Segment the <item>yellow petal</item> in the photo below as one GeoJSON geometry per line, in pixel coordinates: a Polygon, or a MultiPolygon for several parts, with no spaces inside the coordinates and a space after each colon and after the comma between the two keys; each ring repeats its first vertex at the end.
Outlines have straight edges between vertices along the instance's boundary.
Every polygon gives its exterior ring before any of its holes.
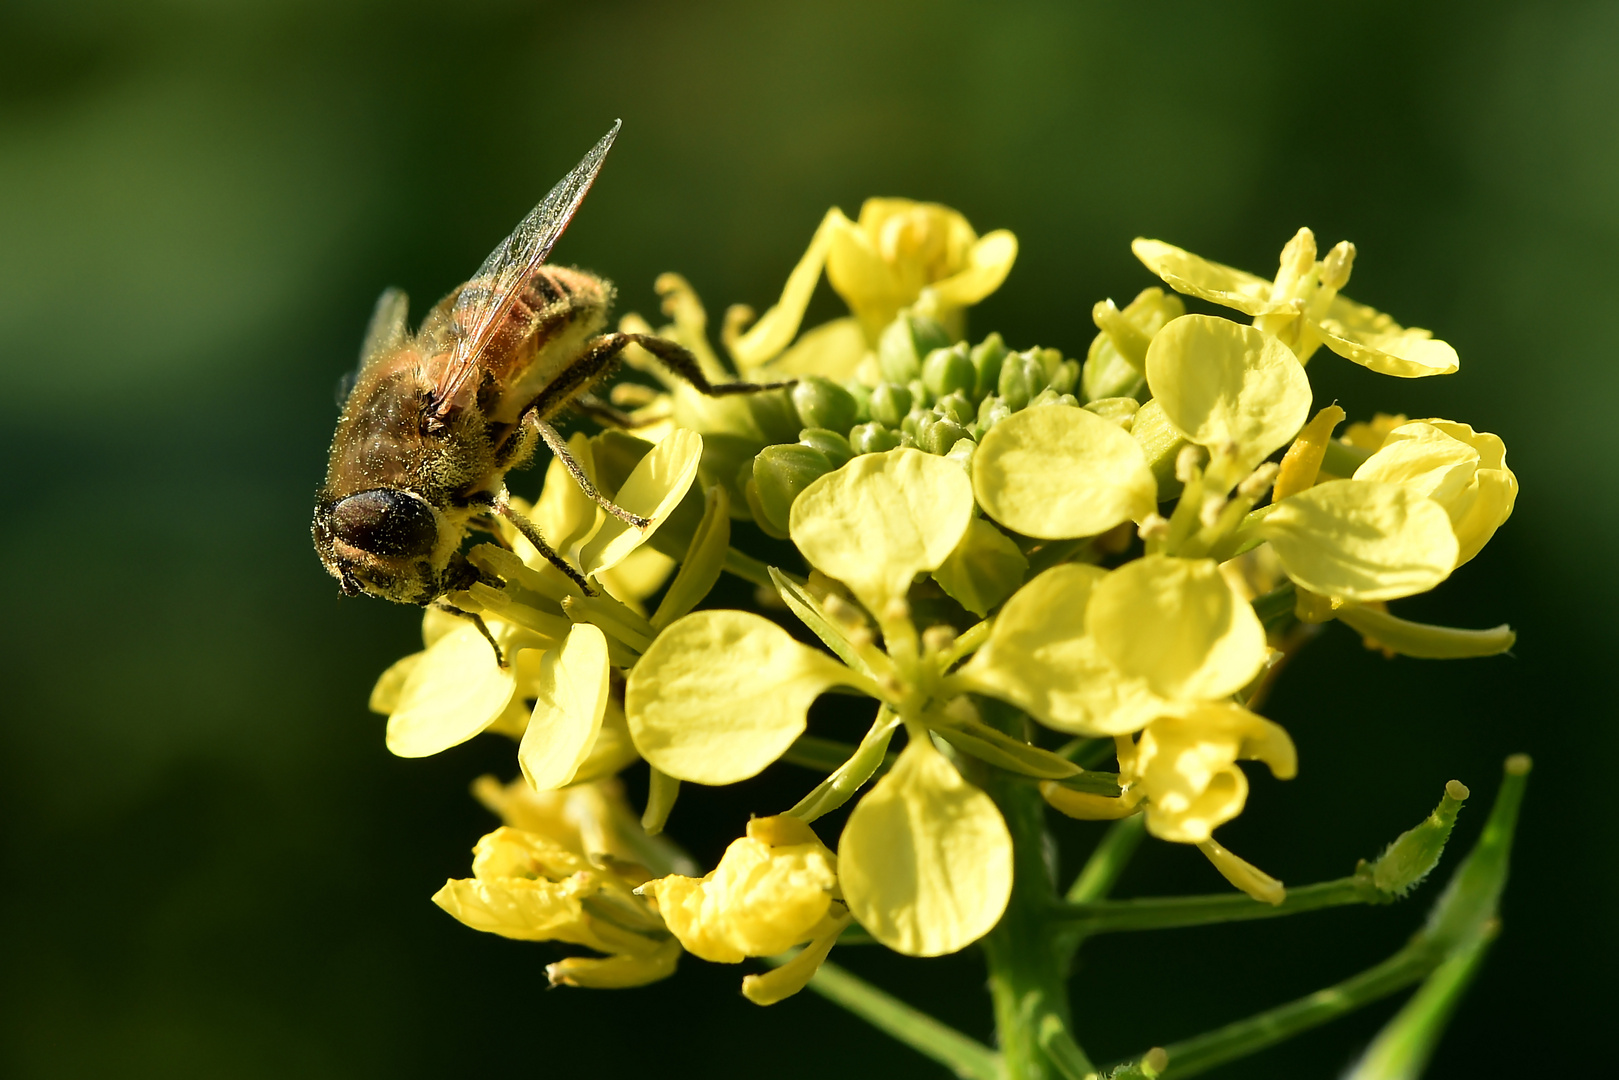
{"type": "Polygon", "coordinates": [[[990,638],[955,676],[961,686],[1014,703],[1050,727],[1067,732],[1094,735],[1126,734],[1137,730],[1165,710],[1166,702],[1149,689],[1144,679],[1123,675],[1102,654],[1087,630],[1086,616],[1093,588],[1108,574],[1102,568],[1081,564],[1064,564],[1043,572],[1022,588],[1005,605],[992,625],[990,638]]]}
{"type": "Polygon", "coordinates": [[[740,369],[746,371],[766,362],[782,351],[793,340],[826,260],[828,248],[835,233],[843,228],[852,228],[852,223],[835,207],[828,211],[814,234],[809,247],[789,275],[780,299],[742,336],[730,344],[730,350],[740,369]]]}
{"type": "Polygon", "coordinates": [[[1287,896],[1283,883],[1227,850],[1216,841],[1209,839],[1198,844],[1199,848],[1227,881],[1257,901],[1274,905],[1282,903],[1287,896]]]}
{"type": "Polygon", "coordinates": [[[615,517],[606,516],[599,530],[580,552],[580,564],[587,574],[595,574],[616,566],[650,538],[681,502],[695,479],[702,452],[702,437],[694,431],[679,429],[658,443],[637,463],[614,498],[614,502],[622,508],[652,521],[643,531],[615,517]]]}
{"type": "Polygon", "coordinates": [[[750,823],[748,835],[731,843],[715,870],[700,880],[674,874],[645,884],[642,891],[655,897],[664,922],[686,950],[711,962],[735,963],[749,956],[774,956],[808,940],[829,911],[837,879],[835,859],[803,822],[791,821],[804,836],[784,837],[770,836],[772,819],[763,819],[763,826],[750,823]],[[796,839],[797,843],[771,843],[783,839],[796,839]]]}
{"type": "Polygon", "coordinates": [[[1138,780],[1135,788],[1147,799],[1147,828],[1157,837],[1175,842],[1196,843],[1207,840],[1213,829],[1240,814],[1248,793],[1248,781],[1235,762],[1244,758],[1264,760],[1282,780],[1296,775],[1297,761],[1292,741],[1282,727],[1233,704],[1204,704],[1179,716],[1159,718],[1142,731],[1128,772],[1138,780]]]}
{"type": "Polygon", "coordinates": [[[1157,486],[1139,443],[1117,425],[1085,409],[1054,407],[1024,409],[993,426],[972,457],[973,490],[985,513],[1013,531],[1038,539],[1061,539],[1096,535],[1126,520],[1139,520],[1157,507],[1157,486]]]}
{"type": "Polygon", "coordinates": [[[795,343],[769,364],[768,372],[772,378],[790,375],[817,374],[841,383],[853,377],[860,363],[870,348],[858,319],[846,317],[826,322],[803,333],[795,343]]]}
{"type": "MultiPolygon", "coordinates": [[[[557,552],[567,555],[575,545],[585,540],[596,530],[603,515],[598,506],[587,497],[559,459],[554,456],[548,464],[541,493],[533,508],[532,516],[542,535],[557,552]]],[[[576,432],[568,438],[569,453],[594,483],[596,476],[592,447],[589,439],[583,432],[576,432]]],[[[527,540],[514,531],[508,539],[516,553],[530,566],[550,565],[527,540]]]]}
{"type": "Polygon", "coordinates": [[[1291,441],[1306,421],[1311,401],[1310,385],[1298,358],[1278,340],[1251,327],[1208,316],[1186,315],[1169,323],[1154,337],[1148,350],[1146,366],[1148,384],[1171,424],[1189,440],[1232,458],[1238,471],[1249,470],[1275,450],[1291,441]]]}
{"type": "Polygon", "coordinates": [[[967,254],[967,266],[948,277],[933,283],[930,287],[936,298],[946,304],[963,307],[976,304],[997,290],[1004,281],[1016,259],[1018,244],[1015,235],[1008,230],[994,230],[978,239],[967,254]]]}
{"type": "Polygon", "coordinates": [[[1150,555],[1124,564],[1096,585],[1087,616],[1088,630],[1103,655],[1121,672],[1142,678],[1155,693],[1174,699],[1214,699],[1228,696],[1245,686],[1260,671],[1268,655],[1264,629],[1251,606],[1232,589],[1213,560],[1150,555]]]}
{"type": "Polygon", "coordinates": [[[1437,419],[1406,422],[1390,431],[1381,447],[1357,469],[1353,479],[1396,483],[1441,503],[1450,518],[1459,543],[1458,566],[1472,559],[1513,511],[1517,489],[1516,478],[1505,464],[1505,444],[1495,435],[1475,431],[1468,425],[1437,419]]]}
{"type": "Polygon", "coordinates": [[[572,941],[585,935],[581,900],[576,891],[563,884],[515,878],[489,882],[468,879],[450,880],[432,897],[432,901],[452,916],[470,928],[519,940],[555,940],[572,941]]]}
{"type": "Polygon", "coordinates": [[[1259,535],[1270,542],[1289,577],[1312,592],[1359,602],[1393,599],[1427,591],[1445,579],[1455,565],[1459,548],[1447,514],[1438,503],[1396,484],[1343,480],[1318,485],[1277,505],[1256,528],[1259,535]]]}
{"type": "Polygon", "coordinates": [[[971,482],[957,463],[912,449],[900,449],[856,457],[843,467],[810,483],[792,504],[789,523],[790,535],[804,557],[820,571],[845,583],[870,610],[881,615],[889,598],[904,596],[916,574],[938,568],[959,543],[971,519],[974,505],[971,482]]]}
{"type": "Polygon", "coordinates": [[[801,991],[820,968],[842,931],[851,919],[846,915],[839,919],[825,921],[827,928],[789,961],[770,972],[745,976],[742,985],[742,993],[752,1003],[763,1006],[777,1003],[801,991]]]}
{"type": "Polygon", "coordinates": [[[385,715],[392,713],[397,706],[400,694],[410,673],[425,654],[423,651],[402,657],[380,675],[372,690],[368,704],[370,711],[385,715]]]}
{"type": "Polygon", "coordinates": [[[512,670],[498,666],[493,649],[474,625],[466,624],[436,641],[411,670],[399,692],[398,702],[388,721],[386,738],[388,749],[399,757],[421,757],[435,754],[470,739],[490,725],[506,707],[515,686],[512,670]]]}
{"type": "Polygon", "coordinates": [[[909,956],[934,956],[955,952],[983,936],[997,923],[1009,899],[1012,880],[1012,844],[1004,820],[988,795],[966,781],[929,742],[912,740],[893,767],[852,811],[839,843],[839,869],[844,895],[855,918],[882,943],[909,956]]]}
{"type": "Polygon", "coordinates": [[[628,954],[602,958],[590,957],[569,957],[548,965],[545,970],[550,984],[600,989],[620,989],[646,985],[672,975],[683,952],[676,941],[669,941],[647,955],[628,954]]]}
{"type": "Polygon", "coordinates": [[[1433,338],[1428,330],[1402,327],[1387,315],[1339,296],[1334,299],[1326,316],[1315,326],[1328,348],[1347,359],[1382,374],[1410,378],[1453,373],[1459,368],[1459,357],[1448,343],[1433,338]]]}
{"type": "Polygon", "coordinates": [[[1160,241],[1138,238],[1132,244],[1132,250],[1140,261],[1178,292],[1241,311],[1251,316],[1291,310],[1290,305],[1271,302],[1272,282],[1228,266],[1210,261],[1160,241]]]}
{"type": "Polygon", "coordinates": [[[807,707],[832,684],[857,684],[858,677],[828,656],[793,640],[784,630],[760,616],[737,611],[711,610],[691,614],[669,625],[631,671],[626,690],[626,713],[637,750],[655,767],[674,778],[707,784],[727,784],[751,777],[771,763],[805,730],[807,707]]]}
{"type": "Polygon", "coordinates": [[[542,660],[533,712],[519,748],[519,764],[530,785],[537,790],[557,789],[570,783],[590,753],[601,729],[608,696],[609,667],[605,634],[591,623],[574,624],[562,648],[547,652],[542,660]]]}

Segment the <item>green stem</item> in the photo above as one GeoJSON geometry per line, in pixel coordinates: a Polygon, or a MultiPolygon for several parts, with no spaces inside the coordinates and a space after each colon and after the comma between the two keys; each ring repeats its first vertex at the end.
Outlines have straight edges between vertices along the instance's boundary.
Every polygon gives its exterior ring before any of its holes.
{"type": "Polygon", "coordinates": [[[1137,814],[1112,823],[1101,839],[1067,892],[1066,899],[1070,905],[1093,905],[1108,895],[1144,836],[1145,815],[1137,814]]]}
{"type": "Polygon", "coordinates": [[[994,1051],[833,964],[824,963],[810,981],[808,988],[862,1018],[890,1036],[950,1069],[965,1080],[1002,1080],[1000,1058],[994,1051]]]}
{"type": "Polygon", "coordinates": [[[1045,805],[1035,787],[988,768],[974,770],[979,781],[1000,807],[1014,843],[1014,880],[1011,898],[1000,922],[982,941],[989,972],[989,982],[1006,1077],[1010,1080],[1062,1080],[1076,1069],[1089,1072],[1091,1066],[1072,1036],[1065,973],[1065,959],[1052,943],[1055,927],[1049,917],[1059,901],[1044,858],[1045,805]],[[1053,1061],[1053,1051],[1060,1051],[1061,1065],[1053,1061]]]}
{"type": "Polygon", "coordinates": [[[1204,1034],[1166,1047],[1169,1063],[1165,1080],[1182,1080],[1236,1058],[1244,1057],[1343,1015],[1419,981],[1441,962],[1444,955],[1426,942],[1416,940],[1390,958],[1342,982],[1289,1003],[1204,1034]]]}
{"type": "Polygon", "coordinates": [[[774,585],[769,574],[769,567],[763,562],[745,554],[733,547],[729,547],[724,558],[723,569],[754,584],[766,589],[774,590],[774,585]]]}
{"type": "MultiPolygon", "coordinates": [[[[1282,904],[1268,905],[1237,892],[1196,896],[1136,899],[1121,901],[1071,902],[1059,906],[1054,915],[1070,933],[1085,936],[1120,931],[1164,929],[1267,918],[1350,904],[1387,902],[1390,898],[1378,892],[1368,879],[1349,877],[1338,880],[1288,889],[1282,904]]],[[[1084,881],[1084,874],[1075,884],[1076,891],[1084,881]]]]}

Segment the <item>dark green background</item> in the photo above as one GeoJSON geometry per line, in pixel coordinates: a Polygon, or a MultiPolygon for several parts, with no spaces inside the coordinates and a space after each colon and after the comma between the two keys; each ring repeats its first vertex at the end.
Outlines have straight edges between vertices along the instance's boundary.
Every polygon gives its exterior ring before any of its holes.
{"type": "MultiPolygon", "coordinates": [[[[1298,740],[1302,775],[1285,786],[1257,774],[1247,815],[1221,833],[1229,845],[1293,884],[1339,875],[1424,814],[1453,775],[1478,793],[1456,836],[1471,843],[1507,752],[1537,757],[1501,938],[1430,1075],[1462,1078],[1591,1063],[1614,950],[1613,659],[1613,252],[1619,239],[1619,7],[1609,4],[929,4],[383,3],[135,4],[13,0],[0,10],[0,359],[8,417],[0,432],[9,614],[0,633],[6,716],[1,734],[0,1070],[13,1077],[426,1077],[458,1072],[639,1077],[669,1068],[785,1076],[928,1074],[931,1067],[810,995],[761,1011],[737,995],[742,970],[687,961],[675,980],[628,993],[546,992],[541,968],[554,951],[465,931],[426,900],[490,823],[464,792],[479,770],[515,771],[511,745],[490,737],[426,762],[391,759],[364,701],[374,674],[418,640],[415,611],[340,597],[309,551],[307,516],[335,413],[331,395],[379,289],[397,283],[422,307],[459,281],[617,116],[626,126],[599,185],[556,254],[616,279],[625,309],[651,310],[657,272],[683,271],[710,304],[769,303],[825,208],[884,193],[940,200],[1023,241],[1013,276],[974,316],[975,329],[1082,353],[1091,303],[1152,284],[1127,247],[1139,233],[1264,273],[1299,224],[1360,246],[1351,295],[1452,341],[1464,359],[1458,376],[1421,382],[1381,379],[1322,352],[1311,369],[1323,402],[1461,419],[1504,436],[1523,488],[1517,514],[1482,556],[1404,614],[1476,627],[1509,620],[1522,634],[1514,657],[1467,663],[1383,662],[1335,627],[1292,670],[1268,709],[1298,740]]],[[[1340,978],[1393,950],[1418,923],[1432,887],[1401,907],[1099,941],[1075,984],[1080,1034],[1100,1058],[1182,1037],[1340,978]]],[[[846,948],[837,958],[984,1039],[991,1035],[978,960],[906,961],[846,948]]],[[[735,791],[688,790],[672,828],[709,862],[751,813],[780,810],[809,777],[784,766],[735,791]]],[[[1391,1010],[1383,1005],[1222,1075],[1333,1076],[1391,1010]]],[[[1125,879],[1125,894],[1221,887],[1195,851],[1154,843],[1125,879]]],[[[1068,871],[1094,828],[1065,827],[1068,871]]]]}

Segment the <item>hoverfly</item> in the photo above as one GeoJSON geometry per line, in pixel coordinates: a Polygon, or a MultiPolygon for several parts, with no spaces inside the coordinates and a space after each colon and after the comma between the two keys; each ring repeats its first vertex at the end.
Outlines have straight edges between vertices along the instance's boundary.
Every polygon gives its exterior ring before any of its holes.
{"type": "Polygon", "coordinates": [[[494,517],[503,517],[588,594],[593,593],[581,574],[547,544],[535,526],[509,503],[506,473],[528,462],[542,439],[566,467],[583,492],[613,515],[643,529],[649,522],[620,508],[595,489],[549,421],[567,407],[616,423],[626,419],[588,392],[610,372],[624,347],[635,343],[707,395],[733,394],[769,388],[751,383],[710,384],[692,353],[673,342],[650,335],[603,332],[614,291],[610,282],[580,270],[545,265],[546,258],[583,200],[622,124],[617,124],[486,259],[473,278],[439,301],[413,335],[407,327],[407,297],[395,288],[381,294],[365,335],[360,362],[334,434],[325,481],[318,493],[312,529],[316,552],[347,595],[368,593],[398,602],[448,607],[443,597],[480,579],[460,549],[471,528],[494,531],[494,517]]]}

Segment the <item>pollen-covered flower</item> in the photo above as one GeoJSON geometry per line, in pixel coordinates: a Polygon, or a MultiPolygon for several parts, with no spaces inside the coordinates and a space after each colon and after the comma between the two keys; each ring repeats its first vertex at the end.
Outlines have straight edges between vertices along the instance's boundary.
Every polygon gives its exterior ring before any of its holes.
{"type": "Polygon", "coordinates": [[[744,993],[758,1004],[771,1004],[801,990],[851,918],[838,890],[837,859],[803,821],[787,816],[751,819],[745,836],[729,845],[717,868],[701,879],[675,874],[648,882],[638,891],[653,898],[666,925],[687,951],[712,962],[735,963],[749,957],[776,956],[802,943],[815,960],[744,979],[744,993]]]}
{"type": "Polygon", "coordinates": [[[746,372],[776,358],[793,340],[823,267],[834,290],[846,301],[854,315],[807,331],[791,356],[781,356],[772,370],[787,372],[811,371],[844,378],[899,312],[908,307],[938,320],[960,336],[962,311],[997,290],[1009,271],[1017,253],[1017,239],[1007,230],[997,230],[980,238],[960,213],[938,204],[875,198],[864,202],[857,221],[851,221],[836,207],[827,212],[804,255],[789,276],[780,300],[747,331],[727,342],[739,367],[746,372]]]}
{"type": "MultiPolygon", "coordinates": [[[[424,615],[425,650],[400,660],[381,676],[372,697],[372,709],[388,714],[388,747],[401,757],[431,756],[491,728],[522,739],[519,755],[525,773],[538,787],[556,787],[616,771],[634,759],[610,685],[612,667],[628,667],[657,631],[634,607],[667,576],[670,559],[643,546],[674,513],[695,479],[702,438],[684,430],[643,451],[620,484],[608,486],[621,506],[652,521],[644,532],[602,512],[554,459],[532,517],[544,536],[605,590],[609,581],[625,596],[588,596],[514,531],[504,536],[509,548],[481,545],[469,557],[503,586],[478,583],[451,598],[463,610],[478,613],[494,646],[473,622],[433,608],[424,615]],[[661,563],[623,574],[642,550],[651,552],[661,563]]],[[[588,475],[598,475],[596,455],[602,444],[576,435],[571,448],[588,475]]]]}
{"type": "Polygon", "coordinates": [[[632,891],[656,873],[689,865],[683,856],[664,841],[646,836],[629,812],[616,781],[603,781],[560,792],[534,793],[521,781],[504,787],[485,777],[474,791],[509,823],[482,838],[474,849],[473,878],[448,881],[433,897],[435,903],[469,927],[520,940],[564,942],[593,949],[604,957],[570,957],[546,967],[553,985],[624,987],[656,981],[672,973],[681,951],[653,909],[632,891]]]}
{"type": "Polygon", "coordinates": [[[1339,355],[1380,373],[1402,377],[1417,377],[1455,372],[1460,364],[1454,349],[1422,329],[1401,327],[1390,317],[1338,294],[1349,279],[1356,248],[1342,241],[1317,262],[1316,240],[1310,230],[1302,227],[1284,248],[1276,277],[1271,281],[1205,259],[1160,241],[1138,238],[1131,247],[1145,265],[1177,291],[1252,315],[1256,326],[1287,344],[1303,363],[1323,344],[1339,355]]]}

